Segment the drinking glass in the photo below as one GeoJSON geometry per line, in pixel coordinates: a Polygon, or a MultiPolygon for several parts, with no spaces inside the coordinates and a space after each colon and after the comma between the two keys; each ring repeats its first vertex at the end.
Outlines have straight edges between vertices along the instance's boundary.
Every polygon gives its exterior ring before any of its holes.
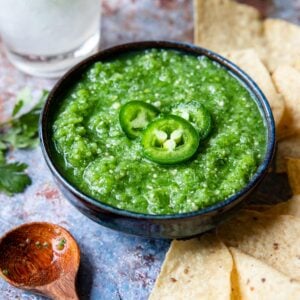
{"type": "Polygon", "coordinates": [[[3,44],[8,57],[12,64],[21,70],[32,75],[44,77],[57,77],[61,75],[69,68],[76,63],[97,50],[100,38],[100,15],[101,4],[100,0],[0,0],[0,32],[3,44]]]}

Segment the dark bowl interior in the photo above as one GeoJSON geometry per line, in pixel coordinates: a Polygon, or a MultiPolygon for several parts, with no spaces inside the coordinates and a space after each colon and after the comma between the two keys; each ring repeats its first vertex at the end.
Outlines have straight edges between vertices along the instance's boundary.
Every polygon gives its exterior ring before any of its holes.
{"type": "Polygon", "coordinates": [[[47,163],[59,187],[69,201],[84,214],[96,222],[113,229],[141,236],[157,238],[184,238],[194,236],[214,228],[217,224],[223,221],[236,211],[262,180],[268,169],[273,157],[275,146],[275,127],[271,109],[264,95],[254,81],[240,69],[236,65],[212,51],[189,44],[184,43],[161,41],[148,41],[125,44],[117,46],[101,51],[78,64],[62,77],[52,90],[44,107],[40,121],[40,131],[41,147],[47,163]],[[150,49],[150,48],[171,49],[198,56],[206,56],[224,67],[244,85],[251,93],[265,121],[267,132],[267,150],[264,159],[249,183],[241,190],[227,199],[209,207],[189,213],[166,215],[155,215],[136,213],[116,208],[96,200],[80,191],[65,178],[55,162],[51,137],[53,116],[64,93],[78,80],[83,72],[97,61],[104,61],[115,57],[122,53],[150,49]]]}

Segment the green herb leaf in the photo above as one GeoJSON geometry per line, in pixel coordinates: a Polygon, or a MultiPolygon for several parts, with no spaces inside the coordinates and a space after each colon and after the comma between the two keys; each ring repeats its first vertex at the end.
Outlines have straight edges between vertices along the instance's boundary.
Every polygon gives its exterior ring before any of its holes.
{"type": "Polygon", "coordinates": [[[57,246],[56,244],[56,249],[60,251],[62,251],[64,249],[66,242],[67,242],[65,238],[61,238],[58,242],[57,246]]]}
{"type": "Polygon", "coordinates": [[[24,105],[29,103],[32,102],[32,98],[31,91],[28,87],[25,87],[19,92],[17,96],[17,100],[15,106],[13,110],[12,116],[15,117],[20,111],[24,105]]]}
{"type": "Polygon", "coordinates": [[[27,174],[23,172],[27,167],[27,165],[23,163],[16,162],[14,163],[1,163],[0,166],[0,191],[2,191],[9,195],[22,192],[27,186],[31,184],[31,180],[27,174]]]}
{"type": "MultiPolygon", "coordinates": [[[[48,91],[43,90],[41,97],[39,101],[31,110],[17,118],[11,120],[10,122],[6,125],[10,127],[3,136],[2,140],[16,148],[20,149],[27,148],[31,148],[35,147],[38,143],[38,124],[41,111],[46,99],[48,95],[48,91]]],[[[14,112],[18,113],[22,104],[17,103],[15,107],[14,112]]]]}
{"type": "Polygon", "coordinates": [[[15,117],[19,112],[23,106],[24,104],[23,100],[19,100],[21,101],[18,101],[14,107],[12,114],[13,117],[15,117]]]}
{"type": "Polygon", "coordinates": [[[20,113],[23,106],[32,100],[30,91],[28,88],[24,88],[17,96],[17,102],[13,110],[12,119],[0,125],[0,192],[4,192],[9,195],[13,195],[15,193],[23,192],[26,187],[31,184],[31,180],[28,175],[24,172],[28,165],[19,162],[11,163],[7,163],[5,159],[5,154],[10,146],[20,149],[25,148],[32,148],[38,144],[38,125],[40,113],[48,95],[48,91],[43,91],[40,99],[36,105],[29,111],[22,114],[20,113]]]}
{"type": "Polygon", "coordinates": [[[7,145],[0,139],[0,164],[5,161],[5,153],[7,149],[7,145]]]}

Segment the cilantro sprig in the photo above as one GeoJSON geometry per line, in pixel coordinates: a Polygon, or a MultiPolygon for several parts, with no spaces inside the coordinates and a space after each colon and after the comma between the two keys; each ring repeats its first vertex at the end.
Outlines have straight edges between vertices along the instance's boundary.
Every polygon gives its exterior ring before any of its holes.
{"type": "Polygon", "coordinates": [[[23,192],[26,187],[31,184],[31,180],[25,172],[28,166],[24,163],[17,162],[9,163],[6,160],[6,154],[9,149],[25,149],[34,148],[38,143],[38,125],[40,113],[48,95],[48,91],[43,90],[39,101],[28,111],[22,113],[22,110],[26,104],[32,101],[31,93],[28,89],[24,89],[19,94],[10,119],[0,125],[0,191],[10,195],[17,193],[23,192]]]}
{"type": "Polygon", "coordinates": [[[24,173],[24,171],[27,167],[27,165],[23,163],[17,162],[13,163],[6,163],[0,164],[0,175],[1,173],[0,182],[0,191],[2,191],[8,194],[9,195],[22,192],[27,186],[31,184],[31,180],[28,175],[24,173]]]}

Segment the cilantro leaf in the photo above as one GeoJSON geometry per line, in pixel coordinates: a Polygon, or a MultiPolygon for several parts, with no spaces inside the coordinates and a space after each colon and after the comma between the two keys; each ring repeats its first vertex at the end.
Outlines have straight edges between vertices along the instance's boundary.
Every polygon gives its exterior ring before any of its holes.
{"type": "Polygon", "coordinates": [[[23,163],[16,162],[14,163],[1,163],[0,166],[0,191],[2,191],[9,195],[22,192],[27,186],[31,184],[31,180],[27,174],[23,172],[27,167],[27,165],[23,163]]]}
{"type": "Polygon", "coordinates": [[[23,192],[26,187],[31,184],[31,178],[24,172],[28,165],[19,162],[7,163],[5,159],[5,155],[10,146],[18,149],[27,148],[32,148],[38,144],[38,124],[41,111],[48,95],[48,91],[43,91],[40,99],[36,105],[32,109],[27,112],[22,114],[21,111],[24,105],[31,101],[31,94],[30,89],[26,88],[21,91],[17,97],[17,102],[13,110],[12,117],[10,120],[4,123],[0,124],[0,192],[4,192],[9,195],[13,195],[15,193],[23,192]]]}
{"type": "Polygon", "coordinates": [[[25,87],[18,93],[16,103],[13,109],[12,116],[13,117],[14,117],[18,114],[25,104],[32,102],[32,96],[30,88],[26,87],[25,87]]]}
{"type": "MultiPolygon", "coordinates": [[[[43,90],[41,97],[39,101],[31,110],[24,114],[20,116],[9,121],[8,126],[10,127],[3,136],[3,141],[10,144],[12,146],[19,149],[27,148],[31,148],[35,147],[38,143],[38,124],[41,111],[46,99],[48,95],[48,91],[43,90]]],[[[18,108],[23,105],[20,101],[25,102],[21,99],[16,105],[14,109],[13,115],[18,113],[21,108],[18,108]]]]}
{"type": "Polygon", "coordinates": [[[24,101],[23,100],[19,100],[16,104],[13,109],[12,116],[15,117],[20,111],[24,104],[24,101]]]}
{"type": "Polygon", "coordinates": [[[5,153],[7,149],[7,145],[0,139],[0,164],[5,161],[5,153]]]}

